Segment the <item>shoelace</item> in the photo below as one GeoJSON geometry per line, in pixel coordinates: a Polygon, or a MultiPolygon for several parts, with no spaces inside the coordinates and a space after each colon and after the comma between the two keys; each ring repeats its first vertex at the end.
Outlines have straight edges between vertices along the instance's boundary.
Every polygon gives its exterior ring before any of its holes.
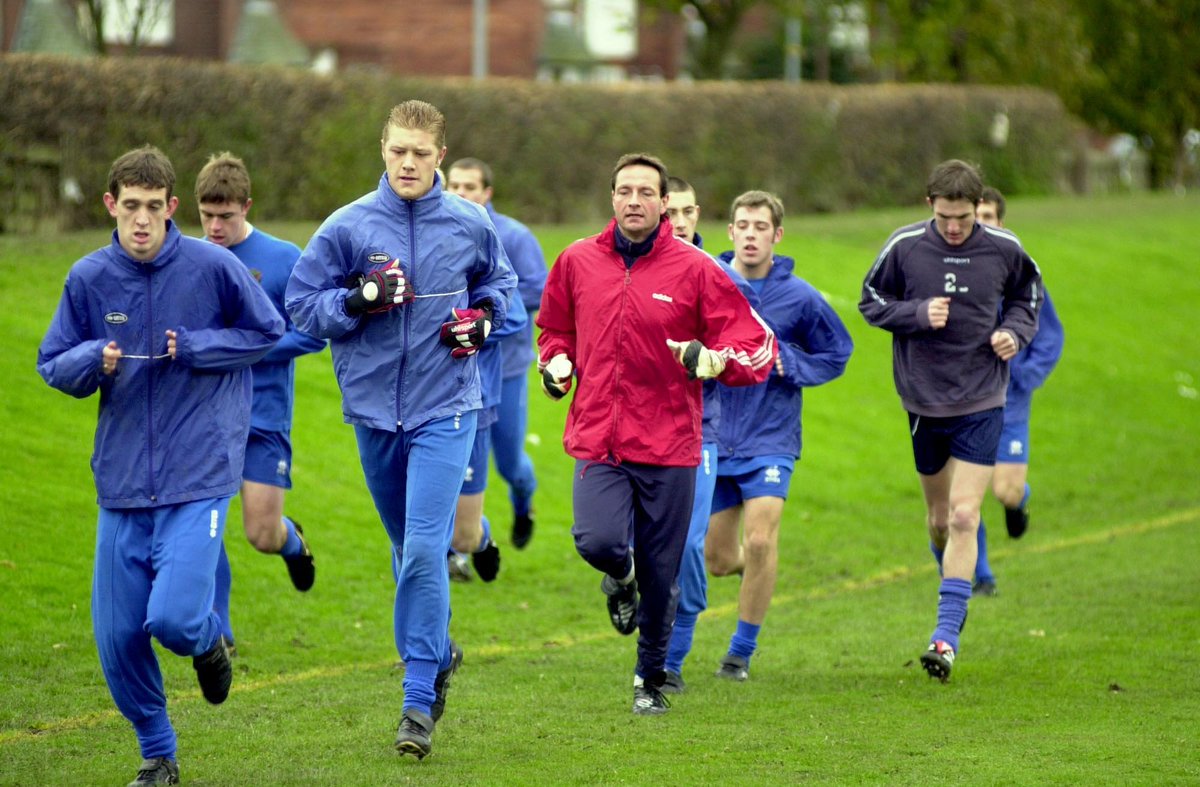
{"type": "Polygon", "coordinates": [[[665,707],[671,707],[671,703],[665,694],[657,687],[647,685],[643,684],[642,689],[644,693],[649,696],[639,698],[639,704],[655,705],[660,704],[665,707]]]}

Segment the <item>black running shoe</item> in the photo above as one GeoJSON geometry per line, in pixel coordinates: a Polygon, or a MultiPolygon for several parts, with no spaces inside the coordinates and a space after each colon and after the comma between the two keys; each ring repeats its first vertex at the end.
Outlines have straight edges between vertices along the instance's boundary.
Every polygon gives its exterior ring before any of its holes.
{"type": "Polygon", "coordinates": [[[213,704],[221,704],[228,696],[232,681],[233,673],[225,639],[220,635],[215,645],[203,654],[193,657],[193,665],[203,695],[207,701],[213,704]]]}
{"type": "Polygon", "coordinates": [[[431,737],[435,724],[434,720],[428,715],[414,709],[409,709],[404,711],[398,730],[395,742],[395,747],[400,754],[412,754],[420,760],[431,753],[431,737]]]}
{"type": "Polygon", "coordinates": [[[602,591],[607,595],[607,607],[612,625],[620,633],[627,636],[637,629],[638,596],[636,580],[632,580],[628,583],[623,585],[617,580],[606,574],[602,581],[602,591]]]}
{"type": "Polygon", "coordinates": [[[741,682],[748,680],[748,659],[732,654],[727,653],[720,662],[718,670],[714,673],[716,677],[741,682]]]}
{"type": "Polygon", "coordinates": [[[514,547],[519,550],[524,549],[528,544],[532,537],[534,526],[534,522],[529,514],[515,515],[512,528],[512,542],[514,547]]]}
{"type": "Polygon", "coordinates": [[[939,679],[943,683],[948,681],[956,656],[954,649],[946,642],[938,640],[929,645],[927,651],[920,656],[920,663],[930,677],[939,679]]]}
{"type": "Polygon", "coordinates": [[[176,762],[164,757],[143,760],[135,780],[129,783],[126,787],[140,787],[144,785],[172,785],[179,784],[179,770],[176,762]]]}
{"type": "Polygon", "coordinates": [[[666,694],[683,694],[686,690],[686,685],[680,673],[668,671],[661,687],[661,691],[666,694]]]}
{"type": "Polygon", "coordinates": [[[463,657],[463,650],[451,639],[448,644],[451,652],[451,662],[446,668],[439,671],[435,679],[434,688],[436,696],[431,708],[431,716],[434,722],[439,721],[444,711],[447,691],[450,686],[451,679],[461,664],[463,657]]]}
{"type": "Polygon", "coordinates": [[[637,715],[661,715],[667,713],[670,707],[670,703],[665,696],[661,685],[654,685],[648,680],[642,684],[634,687],[634,698],[632,708],[633,713],[637,715]]]}
{"type": "Polygon", "coordinates": [[[998,592],[998,588],[994,579],[977,580],[972,589],[973,596],[996,596],[998,592]]]}
{"type": "Polygon", "coordinates": [[[292,521],[297,535],[301,542],[302,551],[299,555],[283,557],[291,580],[297,591],[306,592],[313,586],[315,579],[315,565],[312,553],[303,533],[301,525],[293,519],[292,521]]]}
{"type": "Polygon", "coordinates": [[[1025,532],[1029,523],[1029,516],[1027,508],[1017,508],[1015,509],[1005,508],[1005,518],[1007,531],[1010,538],[1019,539],[1025,532]]]}
{"type": "Polygon", "coordinates": [[[499,572],[501,559],[499,549],[493,540],[489,540],[487,546],[481,551],[472,553],[472,563],[476,573],[483,582],[492,582],[499,572]]]}

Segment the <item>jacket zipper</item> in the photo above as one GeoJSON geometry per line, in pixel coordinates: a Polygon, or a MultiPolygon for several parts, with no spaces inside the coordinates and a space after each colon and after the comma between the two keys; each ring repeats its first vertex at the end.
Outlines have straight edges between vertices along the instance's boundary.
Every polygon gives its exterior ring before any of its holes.
{"type": "MultiPolygon", "coordinates": [[[[410,329],[410,322],[407,318],[407,308],[401,308],[400,312],[402,339],[402,351],[398,369],[398,377],[396,387],[396,423],[398,428],[402,428],[402,408],[404,388],[404,373],[409,349],[410,329]]],[[[415,206],[413,201],[405,200],[409,216],[408,214],[409,247],[410,265],[409,277],[415,277],[415,269],[417,257],[415,247],[415,206]]]]}
{"type": "MultiPolygon", "coordinates": [[[[621,372],[620,355],[614,365],[613,396],[613,413],[610,430],[609,449],[610,456],[619,461],[615,451],[620,406],[619,399],[621,372]]],[[[631,268],[626,266],[624,278],[619,314],[617,352],[620,353],[620,348],[624,346],[623,335],[628,293],[631,282],[631,268]]],[[[624,264],[623,260],[619,261],[624,264]]]]}
{"type": "Polygon", "coordinates": [[[143,269],[144,279],[146,283],[146,341],[148,346],[147,355],[150,359],[144,365],[146,377],[147,443],[147,474],[150,502],[157,502],[156,485],[153,470],[153,459],[155,451],[155,436],[153,412],[154,351],[153,344],[154,325],[153,320],[153,292],[152,269],[143,269]]]}

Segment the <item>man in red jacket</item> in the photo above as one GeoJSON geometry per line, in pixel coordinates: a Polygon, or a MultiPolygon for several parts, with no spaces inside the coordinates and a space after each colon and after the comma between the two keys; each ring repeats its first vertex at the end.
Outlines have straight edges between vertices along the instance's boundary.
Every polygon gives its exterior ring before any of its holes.
{"type": "Polygon", "coordinates": [[[661,691],[667,649],[678,596],[677,578],[688,529],[701,444],[702,380],[716,378],[728,385],[753,385],[767,379],[777,354],[774,337],[724,271],[704,252],[674,236],[667,213],[667,171],[661,160],[646,154],[627,154],[616,163],[611,181],[614,218],[600,234],[575,242],[560,254],[547,280],[538,317],[539,366],[546,394],[560,400],[578,382],[563,434],[565,450],[577,460],[573,489],[575,544],[581,556],[605,575],[602,584],[612,625],[623,635],[640,628],[634,683],[634,714],[663,714],[669,706],[661,691]]]}

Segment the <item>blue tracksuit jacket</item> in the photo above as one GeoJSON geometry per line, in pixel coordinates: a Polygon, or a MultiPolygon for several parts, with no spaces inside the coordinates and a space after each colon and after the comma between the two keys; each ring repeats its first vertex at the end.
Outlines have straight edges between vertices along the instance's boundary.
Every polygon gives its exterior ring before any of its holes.
{"type": "MultiPolygon", "coordinates": [[[[800,458],[802,389],[831,381],[842,374],[853,349],[853,343],[842,321],[814,287],[793,275],[794,261],[789,257],[775,254],[772,266],[759,291],[759,313],[775,332],[784,374],[774,368],[766,382],[748,388],[720,388],[722,415],[719,431],[718,455],[721,460],[776,455],[789,455],[800,458]]],[[[733,252],[725,252],[722,259],[733,260],[733,252]]]]}
{"type": "Polygon", "coordinates": [[[264,292],[234,255],[218,245],[185,236],[169,221],[163,248],[153,260],[141,263],[125,254],[114,231],[111,244],[84,257],[70,269],[55,316],[39,348],[37,370],[50,386],[80,398],[101,392],[92,464],[100,506],[115,509],[154,507],[234,495],[240,485],[250,416],[251,367],[284,335],[284,324],[264,292]],[[125,355],[160,356],[166,353],[167,329],[177,331],[177,358],[120,359],[117,373],[108,377],[101,372],[103,347],[114,340],[125,355]]]}
{"type": "Polygon", "coordinates": [[[253,389],[251,424],[254,428],[268,431],[289,432],[292,422],[294,379],[294,359],[301,355],[322,351],[326,342],[299,331],[288,317],[284,306],[284,294],[292,268],[300,254],[299,246],[275,237],[255,227],[248,238],[228,249],[237,256],[261,285],[285,323],[285,334],[266,356],[252,367],[253,389]]]}
{"type": "Polygon", "coordinates": [[[452,319],[452,308],[465,308],[486,298],[493,300],[493,331],[502,328],[517,282],[494,227],[482,207],[444,192],[439,175],[430,191],[415,201],[400,198],[391,188],[384,173],[376,190],[335,212],[319,227],[296,263],[286,291],[286,308],[299,330],[331,341],[335,371],[342,392],[344,419],[349,423],[387,431],[412,430],[427,422],[482,407],[476,355],[464,360],[454,359],[439,340],[441,324],[452,319]],[[352,316],[343,307],[354,277],[397,260],[416,291],[416,301],[384,313],[352,316]]]}
{"type": "Polygon", "coordinates": [[[1031,401],[1034,390],[1041,386],[1054,368],[1062,354],[1064,342],[1064,332],[1063,327],[1047,291],[1043,289],[1041,309],[1039,313],[1037,331],[1030,343],[1021,349],[1009,362],[1009,377],[1004,419],[1007,424],[1029,421],[1031,401]]]}
{"type": "MultiPolygon", "coordinates": [[[[531,315],[539,308],[548,270],[541,246],[530,229],[517,220],[497,212],[489,201],[486,209],[495,226],[503,247],[518,281],[517,286],[519,297],[527,314],[531,315]]],[[[503,359],[503,380],[527,374],[537,355],[533,347],[533,321],[531,316],[519,331],[513,332],[500,343],[500,349],[503,359]]],[[[513,297],[514,304],[519,298],[513,297]]]]}

